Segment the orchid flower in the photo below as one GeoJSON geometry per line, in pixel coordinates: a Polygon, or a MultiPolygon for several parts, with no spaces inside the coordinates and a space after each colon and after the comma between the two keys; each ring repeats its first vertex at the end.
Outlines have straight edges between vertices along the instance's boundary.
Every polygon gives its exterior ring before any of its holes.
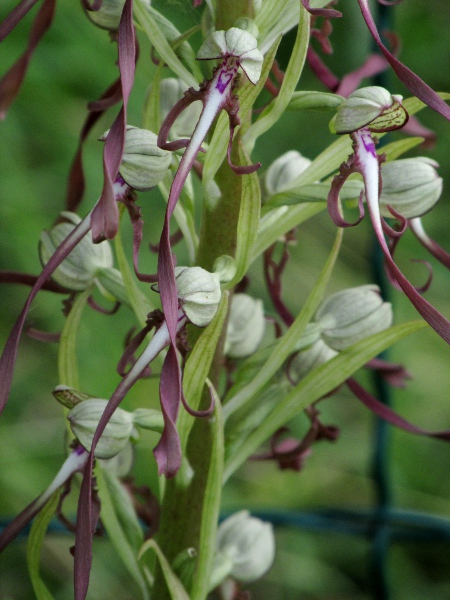
{"type": "MultiPolygon", "coordinates": [[[[380,197],[382,188],[381,167],[382,158],[376,152],[376,142],[371,133],[390,131],[401,128],[409,118],[401,103],[401,96],[392,96],[383,88],[374,86],[359,90],[350,95],[347,100],[338,109],[333,126],[338,134],[350,133],[353,144],[353,153],[346,162],[341,165],[340,172],[333,180],[328,199],[329,212],[335,224],[340,227],[354,226],[364,218],[363,196],[364,194],[376,236],[384,255],[388,271],[408,297],[419,313],[444,340],[450,343],[450,322],[422,297],[397,266],[392,257],[391,251],[383,233],[395,239],[400,233],[391,229],[382,216],[380,210],[380,197]],[[361,173],[364,184],[364,193],[360,195],[359,206],[360,215],[356,223],[349,223],[342,217],[339,196],[339,192],[349,175],[356,172],[361,173]]],[[[402,226],[406,227],[406,219],[403,218],[402,226]]],[[[396,218],[401,216],[391,210],[396,218]]]]}
{"type": "Polygon", "coordinates": [[[169,112],[159,132],[158,143],[161,148],[172,150],[186,148],[173,181],[168,200],[164,224],[159,246],[160,250],[158,258],[158,279],[162,305],[170,338],[170,346],[161,372],[160,389],[161,402],[168,427],[155,450],[159,471],[169,477],[175,475],[180,465],[179,456],[174,462],[168,458],[174,455],[170,446],[173,436],[167,433],[174,428],[170,423],[175,420],[182,393],[181,386],[181,375],[175,343],[178,303],[178,298],[170,240],[170,220],[185,181],[204,140],[215,119],[222,109],[228,112],[230,120],[230,140],[228,148],[228,159],[233,170],[239,174],[251,173],[260,166],[238,167],[231,164],[231,146],[235,127],[239,124],[237,97],[232,94],[237,82],[239,66],[244,71],[251,83],[255,84],[260,76],[263,58],[257,47],[257,41],[250,32],[234,27],[227,31],[216,31],[207,38],[199,50],[197,58],[201,60],[221,59],[221,63],[214,71],[212,79],[202,84],[199,90],[188,89],[184,96],[169,112]],[[201,100],[203,107],[199,120],[190,140],[166,141],[170,129],[177,116],[195,100],[201,100]]]}

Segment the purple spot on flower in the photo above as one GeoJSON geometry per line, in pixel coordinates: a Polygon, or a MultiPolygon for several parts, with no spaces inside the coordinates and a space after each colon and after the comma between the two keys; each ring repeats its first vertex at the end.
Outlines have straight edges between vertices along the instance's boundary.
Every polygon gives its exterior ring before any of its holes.
{"type": "Polygon", "coordinates": [[[361,136],[360,136],[364,146],[365,150],[371,154],[372,156],[377,157],[375,146],[375,144],[372,138],[372,137],[368,131],[360,131],[361,136]]]}

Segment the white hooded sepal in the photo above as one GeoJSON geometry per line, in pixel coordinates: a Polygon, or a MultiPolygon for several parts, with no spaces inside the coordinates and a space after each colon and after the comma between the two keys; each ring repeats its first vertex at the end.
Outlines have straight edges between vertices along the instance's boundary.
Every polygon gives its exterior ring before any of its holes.
{"type": "Polygon", "coordinates": [[[330,125],[330,129],[338,134],[351,133],[367,126],[371,131],[377,132],[390,131],[401,128],[408,121],[408,114],[401,104],[403,98],[398,95],[391,95],[389,91],[379,86],[370,86],[354,91],[338,108],[336,114],[330,125]]]}
{"type": "MultiPolygon", "coordinates": [[[[132,414],[118,407],[114,412],[97,444],[95,451],[95,457],[105,459],[111,458],[120,452],[128,444],[129,440],[136,437],[137,433],[134,427],[132,414]]],[[[91,398],[76,405],[69,412],[67,416],[71,428],[73,433],[86,450],[91,451],[93,437],[108,402],[107,400],[95,398],[91,398]]]]}
{"type": "Polygon", "coordinates": [[[397,213],[408,219],[419,217],[430,211],[438,201],[442,193],[443,181],[435,169],[440,165],[428,157],[417,157],[397,160],[383,164],[381,168],[382,190],[379,202],[381,214],[386,217],[393,217],[387,206],[391,206],[397,213]]]}
{"type": "Polygon", "coordinates": [[[263,338],[265,329],[265,320],[262,300],[254,298],[246,294],[238,294],[233,295],[227,327],[224,351],[225,355],[234,358],[241,358],[253,354],[257,349],[263,338]]]}
{"type": "Polygon", "coordinates": [[[175,267],[175,274],[178,296],[182,310],[189,321],[195,325],[203,327],[207,326],[213,318],[217,310],[221,297],[220,279],[216,273],[211,273],[200,267],[175,267]]]}
{"type": "Polygon", "coordinates": [[[197,54],[197,59],[202,60],[220,59],[226,57],[236,57],[238,61],[251,83],[256,84],[260,78],[264,57],[258,49],[256,38],[248,31],[243,30],[236,27],[233,27],[226,31],[222,30],[216,31],[208,36],[200,48],[197,54]]]}
{"type": "Polygon", "coordinates": [[[275,539],[272,525],[250,515],[249,511],[243,510],[231,516],[221,523],[218,529],[216,547],[215,571],[212,576],[214,583],[218,584],[219,575],[224,578],[229,576],[243,583],[249,583],[260,578],[269,570],[273,563],[275,555],[275,539]]]}
{"type": "Polygon", "coordinates": [[[391,304],[382,300],[378,286],[374,285],[364,285],[335,293],[324,302],[316,313],[315,321],[320,323],[322,329],[321,338],[328,346],[335,350],[340,351],[374,334],[381,332],[392,325],[393,316],[391,304]]]}

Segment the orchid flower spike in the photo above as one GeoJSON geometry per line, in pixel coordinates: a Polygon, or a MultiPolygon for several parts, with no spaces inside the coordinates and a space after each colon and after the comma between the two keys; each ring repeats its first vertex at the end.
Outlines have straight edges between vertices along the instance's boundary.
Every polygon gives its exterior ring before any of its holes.
{"type": "MultiPolygon", "coordinates": [[[[450,344],[450,322],[421,296],[418,291],[403,274],[394,261],[391,250],[385,238],[384,233],[395,241],[403,232],[394,231],[383,219],[380,208],[380,198],[382,191],[382,178],[381,165],[383,158],[376,153],[376,139],[372,137],[372,132],[385,132],[400,128],[408,121],[408,114],[402,105],[400,96],[393,96],[383,88],[374,86],[355,91],[338,107],[336,116],[331,125],[338,134],[350,133],[353,144],[353,154],[341,165],[339,174],[334,177],[328,197],[328,209],[335,224],[340,227],[356,226],[364,217],[363,196],[366,201],[375,233],[385,258],[388,274],[406,294],[419,313],[442,338],[450,344]],[[344,183],[351,174],[356,172],[362,174],[364,189],[359,200],[359,219],[351,224],[343,218],[340,204],[339,193],[344,183]]],[[[403,231],[407,224],[406,219],[391,208],[390,213],[399,219],[403,231]]]]}
{"type": "Polygon", "coordinates": [[[227,31],[216,31],[207,38],[199,51],[198,56],[200,60],[220,59],[220,63],[214,71],[212,79],[203,83],[198,90],[189,89],[168,113],[158,135],[158,144],[160,148],[167,150],[186,148],[173,181],[169,195],[163,229],[160,240],[158,262],[158,283],[164,315],[170,339],[170,345],[161,371],[160,388],[161,404],[166,426],[160,441],[155,450],[155,456],[158,463],[159,473],[174,477],[180,465],[179,441],[175,423],[182,394],[181,383],[181,372],[176,347],[176,331],[178,319],[179,301],[176,277],[172,256],[170,237],[170,220],[183,187],[207,133],[221,109],[227,110],[230,120],[230,139],[228,147],[228,160],[236,174],[247,174],[255,171],[260,165],[237,167],[231,164],[231,147],[235,127],[240,123],[238,115],[239,106],[237,97],[232,94],[238,79],[238,71],[240,66],[253,85],[257,82],[261,73],[263,57],[258,49],[255,37],[248,31],[234,27],[227,31]],[[204,106],[190,140],[184,139],[167,142],[168,135],[176,118],[195,100],[200,100],[204,106]]]}

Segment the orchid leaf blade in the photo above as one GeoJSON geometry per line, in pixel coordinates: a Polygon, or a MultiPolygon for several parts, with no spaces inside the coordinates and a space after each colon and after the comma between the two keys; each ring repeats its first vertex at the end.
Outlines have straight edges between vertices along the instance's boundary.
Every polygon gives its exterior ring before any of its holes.
{"type": "Polygon", "coordinates": [[[199,545],[201,551],[198,555],[197,567],[195,572],[191,594],[191,600],[203,600],[208,594],[212,568],[216,549],[216,536],[221,500],[221,492],[223,476],[224,456],[224,432],[220,399],[212,385],[207,382],[215,402],[214,417],[211,421],[212,435],[213,442],[211,452],[202,512],[199,545]]]}
{"type": "Polygon", "coordinates": [[[124,565],[136,583],[140,590],[141,596],[144,600],[149,600],[149,595],[146,583],[137,560],[135,551],[130,544],[129,540],[116,512],[111,494],[105,474],[105,473],[99,465],[95,470],[99,496],[101,501],[101,518],[112,545],[121,559],[124,565]]]}
{"type": "Polygon", "coordinates": [[[424,321],[413,321],[394,326],[380,333],[373,335],[343,351],[337,356],[320,367],[315,369],[297,384],[292,390],[276,407],[259,427],[251,434],[234,455],[230,456],[225,466],[224,481],[252,454],[277,430],[307,406],[319,399],[340,385],[357,370],[371,359],[402,339],[428,326],[424,321]]]}
{"type": "MultiPolygon", "coordinates": [[[[237,242],[235,256],[236,272],[234,278],[225,286],[229,289],[242,280],[251,262],[253,247],[257,236],[260,217],[261,195],[259,179],[256,173],[246,175],[242,177],[241,200],[237,228],[237,242]]],[[[239,146],[239,154],[241,164],[250,166],[251,162],[241,143],[239,146]]]]}
{"type": "Polygon", "coordinates": [[[151,549],[154,551],[159,561],[170,596],[171,600],[190,600],[188,595],[184,587],[172,569],[167,559],[154,539],[148,539],[143,545],[139,553],[138,558],[141,558],[144,553],[151,549]]]}
{"type": "Polygon", "coordinates": [[[77,362],[76,344],[80,321],[83,312],[93,288],[91,286],[76,298],[71,310],[65,321],[61,335],[58,353],[58,369],[59,383],[74,389],[79,389],[78,360],[77,362]]]}
{"type": "Polygon", "coordinates": [[[243,141],[250,153],[257,139],[272,127],[284,113],[290,101],[302,72],[306,57],[309,41],[309,30],[310,16],[302,4],[300,4],[300,16],[297,34],[295,42],[289,62],[278,94],[255,122],[246,132],[243,137],[243,141]]]}
{"type": "Polygon", "coordinates": [[[149,10],[145,6],[142,0],[135,0],[134,11],[136,17],[140,25],[164,62],[168,65],[173,72],[179,77],[190,87],[199,85],[196,79],[182,63],[175,53],[149,10]]]}
{"type": "Polygon", "coordinates": [[[292,352],[301,335],[317,309],[323,297],[338,255],[344,231],[338,229],[334,245],[318,279],[303,308],[291,326],[274,347],[268,358],[252,381],[234,395],[231,387],[223,412],[225,420],[234,412],[244,406],[261,391],[271,378],[278,370],[292,352]]]}
{"type": "MultiPolygon", "coordinates": [[[[127,261],[122,241],[121,230],[119,229],[115,239],[115,251],[120,272],[121,272],[125,288],[127,294],[132,308],[140,325],[144,325],[146,321],[148,313],[155,309],[150,302],[140,289],[132,272],[127,261]]],[[[124,207],[120,206],[121,213],[123,213],[124,207]]]]}
{"type": "MultiPolygon", "coordinates": [[[[228,292],[224,291],[217,312],[210,324],[203,330],[194,347],[186,363],[183,379],[183,388],[185,397],[188,404],[192,409],[197,410],[199,406],[201,397],[218,342],[220,337],[227,313],[228,307],[228,292]]],[[[182,449],[185,448],[190,431],[193,425],[194,419],[187,411],[180,411],[177,422],[177,427],[179,432],[182,449]]]]}
{"type": "MultiPolygon", "coordinates": [[[[264,205],[264,214],[277,207],[287,205],[296,205],[300,203],[311,202],[326,202],[330,189],[330,182],[319,182],[312,184],[307,184],[285,192],[281,192],[271,197],[264,205]]],[[[350,180],[345,182],[340,193],[341,200],[349,200],[358,198],[363,188],[362,182],[357,180],[350,180]]]]}
{"type": "Polygon", "coordinates": [[[34,520],[29,534],[27,548],[27,562],[29,574],[35,595],[37,600],[54,600],[54,598],[41,578],[39,566],[42,546],[47,529],[57,509],[60,496],[59,488],[52,496],[41,510],[34,520]]]}
{"type": "Polygon", "coordinates": [[[253,249],[253,261],[259,256],[269,247],[289,231],[320,212],[326,208],[326,202],[306,202],[292,206],[281,207],[264,215],[261,220],[260,225],[253,249]]]}

